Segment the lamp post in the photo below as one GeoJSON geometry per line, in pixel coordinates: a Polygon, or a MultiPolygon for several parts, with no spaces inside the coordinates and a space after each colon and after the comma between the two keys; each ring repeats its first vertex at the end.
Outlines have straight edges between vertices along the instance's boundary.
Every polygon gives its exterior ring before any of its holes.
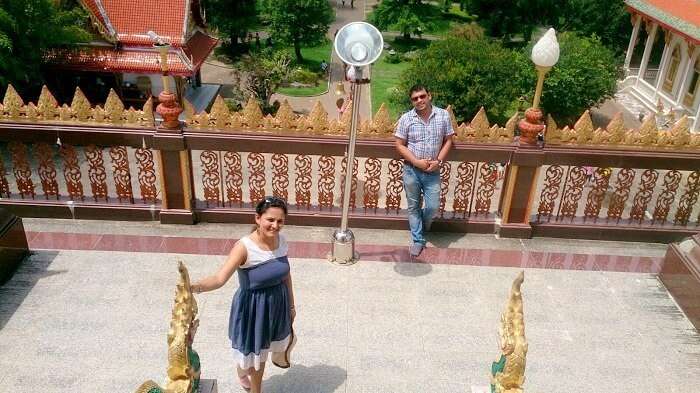
{"type": "Polygon", "coordinates": [[[348,227],[348,218],[354,159],[355,146],[357,137],[358,112],[362,83],[368,83],[368,79],[363,79],[363,67],[369,65],[378,59],[383,49],[383,37],[376,27],[364,22],[352,22],[342,27],[335,36],[334,48],[340,59],[351,67],[348,71],[347,75],[352,85],[350,137],[347,154],[347,160],[344,187],[341,223],[340,228],[335,230],[332,236],[333,245],[329,260],[342,265],[348,265],[357,261],[354,244],[354,235],[348,227]]]}
{"type": "Polygon", "coordinates": [[[175,130],[179,129],[179,115],[183,110],[178,103],[177,95],[171,90],[170,82],[168,60],[168,52],[171,46],[153,31],[148,31],[147,34],[153,41],[153,45],[160,55],[160,63],[162,74],[163,91],[158,95],[159,103],[155,111],[163,118],[161,127],[170,130],[175,130]]]}
{"type": "Polygon", "coordinates": [[[521,132],[520,141],[521,143],[533,145],[536,144],[537,134],[545,128],[542,122],[542,113],[539,107],[545,74],[557,63],[559,56],[559,45],[556,38],[556,32],[552,27],[538,41],[532,49],[531,58],[536,67],[538,78],[532,107],[526,110],[525,115],[525,119],[521,120],[518,125],[521,132]]]}

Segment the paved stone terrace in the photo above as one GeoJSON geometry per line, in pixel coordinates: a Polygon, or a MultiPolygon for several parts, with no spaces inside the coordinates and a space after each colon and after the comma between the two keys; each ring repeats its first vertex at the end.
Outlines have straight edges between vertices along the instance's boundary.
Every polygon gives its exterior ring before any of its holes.
{"type": "MultiPolygon", "coordinates": [[[[539,239],[523,241],[476,235],[432,234],[432,247],[416,262],[404,257],[407,231],[356,230],[363,261],[349,267],[335,266],[321,259],[331,230],[327,228],[288,227],[284,230],[292,244],[292,265],[297,299],[299,344],[294,353],[295,365],[287,371],[270,367],[265,380],[265,392],[477,392],[488,384],[490,363],[497,355],[497,327],[512,281],[522,264],[534,255],[562,254],[565,261],[592,255],[617,261],[637,261],[634,269],[599,263],[541,265],[548,268],[526,267],[523,287],[527,335],[529,343],[526,392],[686,392],[700,384],[700,338],[653,273],[665,249],[662,245],[539,239]],[[477,259],[497,254],[505,267],[484,266],[477,259]],[[462,250],[460,259],[444,260],[443,249],[462,250]]],[[[163,383],[167,361],[166,337],[177,278],[176,259],[185,261],[194,279],[215,272],[230,241],[250,231],[247,225],[164,226],[160,224],[28,219],[24,222],[36,251],[0,290],[0,392],[34,391],[51,392],[132,392],[147,378],[163,383]],[[99,250],[98,244],[108,244],[111,238],[114,251],[99,250]],[[204,250],[202,244],[216,244],[204,250]]],[[[220,392],[237,392],[226,331],[231,295],[238,285],[235,277],[223,289],[198,296],[201,325],[194,344],[202,359],[204,378],[217,378],[220,392]]]]}

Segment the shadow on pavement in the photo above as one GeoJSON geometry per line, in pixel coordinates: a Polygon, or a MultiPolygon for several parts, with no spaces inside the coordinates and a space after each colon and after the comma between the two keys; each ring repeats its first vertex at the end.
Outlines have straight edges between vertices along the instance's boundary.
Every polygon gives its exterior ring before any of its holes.
{"type": "Polygon", "coordinates": [[[280,375],[274,375],[264,382],[264,388],[265,392],[303,393],[332,393],[346,381],[347,377],[347,371],[337,366],[317,365],[309,367],[298,365],[293,365],[288,371],[280,375]]]}
{"type": "Polygon", "coordinates": [[[58,253],[57,251],[41,251],[39,252],[31,252],[21,263],[12,277],[4,284],[0,288],[0,330],[2,330],[35,285],[40,279],[58,274],[64,273],[66,271],[46,271],[51,264],[58,253]]]}
{"type": "Polygon", "coordinates": [[[411,277],[418,277],[426,275],[432,272],[432,266],[428,263],[424,262],[419,259],[417,259],[412,262],[413,263],[399,262],[394,265],[394,271],[399,274],[404,276],[411,277]]]}
{"type": "Polygon", "coordinates": [[[467,233],[460,233],[438,232],[427,232],[425,235],[426,239],[436,247],[439,248],[449,248],[452,244],[457,242],[461,239],[468,235],[467,233]]]}

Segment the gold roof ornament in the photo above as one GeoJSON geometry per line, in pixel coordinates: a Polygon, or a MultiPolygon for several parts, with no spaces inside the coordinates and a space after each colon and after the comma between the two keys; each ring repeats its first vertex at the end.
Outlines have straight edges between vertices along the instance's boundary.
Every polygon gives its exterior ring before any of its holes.
{"type": "Polygon", "coordinates": [[[524,280],[524,271],[521,271],[513,282],[506,308],[501,317],[501,326],[499,331],[501,355],[497,361],[493,362],[491,372],[491,391],[495,393],[523,393],[524,375],[528,345],[525,337],[523,305],[521,287],[524,280]]]}
{"type": "MultiPolygon", "coordinates": [[[[80,88],[76,88],[71,102],[60,106],[51,91],[44,85],[36,103],[25,103],[12,85],[8,86],[0,107],[0,121],[5,122],[66,124],[96,127],[104,125],[131,128],[153,128],[155,124],[153,99],[149,97],[141,110],[125,106],[115,91],[111,89],[104,105],[92,106],[80,88]]],[[[340,119],[330,119],[322,104],[317,101],[308,115],[296,115],[287,101],[283,101],[276,115],[264,116],[258,102],[250,98],[242,111],[231,111],[223,97],[217,96],[210,112],[204,111],[197,113],[191,103],[184,99],[185,122],[191,131],[198,131],[227,133],[268,132],[295,135],[344,135],[348,132],[351,114],[348,104],[340,119]]],[[[655,115],[647,116],[638,130],[625,128],[622,114],[616,114],[606,127],[595,129],[589,111],[585,111],[572,127],[560,128],[549,114],[546,121],[545,142],[549,145],[628,148],[632,149],[687,150],[700,150],[700,133],[691,133],[688,118],[684,116],[667,129],[658,129],[655,115]]],[[[505,127],[489,123],[485,108],[480,108],[471,122],[458,124],[452,106],[447,108],[458,142],[509,144],[513,142],[518,115],[514,114],[506,123],[505,127]]],[[[372,119],[359,119],[358,136],[366,138],[391,139],[397,119],[392,119],[386,104],[382,104],[372,119]]]]}
{"type": "MultiPolygon", "coordinates": [[[[392,122],[390,118],[388,109],[384,103],[382,103],[379,109],[371,121],[366,124],[360,131],[359,135],[366,137],[374,137],[389,138],[393,136],[394,132],[395,122],[392,122]]],[[[346,111],[348,116],[350,115],[350,111],[346,111]]]]}
{"type": "Polygon", "coordinates": [[[71,110],[73,115],[78,122],[87,122],[91,115],[91,105],[87,98],[79,87],[77,87],[71,104],[71,110]]]}
{"type": "Polygon", "coordinates": [[[5,96],[3,100],[4,114],[6,113],[8,118],[14,120],[19,120],[22,108],[24,107],[24,103],[22,99],[10,83],[7,88],[5,96]]]}
{"type": "Polygon", "coordinates": [[[167,338],[168,346],[168,358],[167,379],[165,389],[152,381],[146,381],[137,389],[135,393],[194,393],[198,391],[200,379],[200,369],[199,356],[191,347],[199,324],[197,303],[192,293],[188,271],[182,261],[178,261],[178,270],[180,274],[180,280],[176,286],[175,299],[170,326],[167,338]]]}
{"type": "Polygon", "coordinates": [[[659,130],[656,123],[656,116],[652,114],[646,117],[639,129],[628,129],[624,127],[624,122],[621,113],[617,113],[611,120],[605,128],[599,128],[594,130],[590,119],[590,115],[587,110],[576,123],[573,129],[567,126],[560,130],[550,115],[548,118],[545,138],[547,145],[569,145],[599,147],[618,147],[638,149],[654,149],[695,150],[700,149],[700,134],[690,132],[687,116],[682,117],[671,126],[669,130],[659,130]]]}
{"type": "Polygon", "coordinates": [[[285,130],[288,129],[295,129],[297,126],[297,117],[288,101],[285,99],[281,104],[276,114],[274,123],[276,128],[285,130]]]}
{"type": "Polygon", "coordinates": [[[58,103],[54,96],[51,93],[48,88],[44,85],[42,88],[41,93],[37,102],[38,115],[44,120],[50,121],[54,120],[58,113],[58,103]]]}
{"type": "Polygon", "coordinates": [[[78,86],[75,91],[70,107],[66,104],[60,106],[54,96],[46,86],[42,87],[41,93],[36,103],[30,102],[25,105],[23,101],[12,85],[8,86],[0,111],[0,121],[13,122],[48,123],[61,123],[78,124],[91,126],[102,125],[117,125],[127,127],[153,127],[154,123],[152,98],[146,101],[142,110],[138,110],[133,108],[125,109],[124,105],[114,90],[110,90],[104,108],[98,105],[94,109],[78,86]]]}
{"type": "Polygon", "coordinates": [[[259,104],[257,100],[252,97],[250,97],[243,111],[243,122],[245,126],[249,129],[255,129],[260,128],[263,124],[263,114],[259,104]]]}
{"type": "Polygon", "coordinates": [[[322,134],[328,130],[328,115],[320,101],[316,101],[311,111],[302,124],[305,130],[309,130],[314,134],[322,134]]]}

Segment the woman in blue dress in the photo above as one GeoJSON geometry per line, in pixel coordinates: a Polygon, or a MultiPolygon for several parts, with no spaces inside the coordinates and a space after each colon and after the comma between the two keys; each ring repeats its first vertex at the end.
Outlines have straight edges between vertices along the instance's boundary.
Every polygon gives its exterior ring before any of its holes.
{"type": "Polygon", "coordinates": [[[235,271],[237,271],[240,285],[234,296],[229,321],[229,337],[231,341],[240,384],[246,390],[256,393],[262,393],[262,381],[266,361],[269,355],[286,351],[292,338],[291,324],[295,317],[295,309],[292,282],[287,255],[287,242],[279,232],[284,224],[287,212],[286,202],[278,198],[267,197],[257,205],[255,218],[256,226],[252,233],[240,239],[234,246],[224,264],[216,274],[202,279],[191,286],[193,292],[198,293],[218,289],[226,283],[235,271]]]}

